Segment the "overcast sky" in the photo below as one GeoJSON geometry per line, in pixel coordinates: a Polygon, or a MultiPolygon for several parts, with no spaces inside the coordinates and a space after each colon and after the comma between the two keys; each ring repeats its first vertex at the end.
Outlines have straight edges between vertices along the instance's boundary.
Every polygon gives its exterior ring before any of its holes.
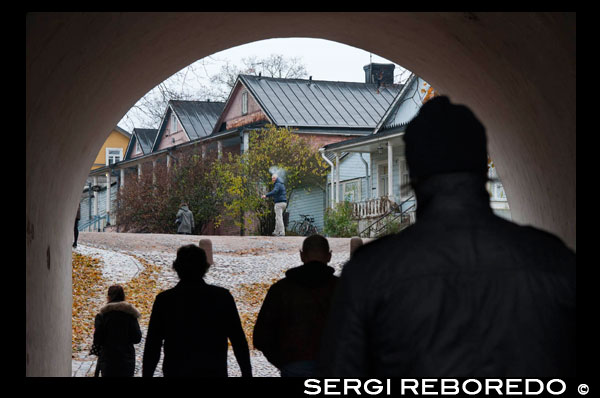
{"type": "MultiPolygon", "coordinates": [[[[367,51],[329,40],[304,38],[278,38],[259,41],[231,48],[214,54],[203,60],[198,60],[194,64],[199,66],[207,77],[218,73],[225,60],[228,60],[241,67],[243,58],[254,56],[258,58],[264,58],[274,54],[281,54],[288,58],[299,57],[301,62],[305,65],[308,74],[315,80],[345,81],[352,82],[364,82],[365,77],[363,67],[371,62],[376,63],[393,63],[386,59],[367,51]]],[[[198,82],[195,77],[185,79],[185,85],[208,84],[208,79],[198,82]]],[[[125,123],[125,116],[119,124],[130,132],[132,123],[125,123]]],[[[398,77],[405,69],[396,64],[395,74],[397,82],[398,77]]],[[[407,72],[402,77],[403,82],[408,76],[407,72]]],[[[133,112],[128,112],[129,117],[133,117],[133,112]]],[[[135,127],[140,127],[137,122],[135,127]]]]}
{"type": "MultiPolygon", "coordinates": [[[[360,49],[336,42],[322,39],[296,38],[284,38],[280,39],[268,39],[239,46],[214,54],[214,58],[227,58],[236,63],[241,64],[241,59],[255,54],[259,58],[274,54],[281,54],[288,57],[301,57],[303,62],[306,66],[309,75],[312,75],[314,80],[320,80],[364,82],[364,66],[370,63],[370,53],[374,63],[393,63],[379,56],[360,49]]],[[[401,71],[395,70],[396,75],[401,71]]]]}

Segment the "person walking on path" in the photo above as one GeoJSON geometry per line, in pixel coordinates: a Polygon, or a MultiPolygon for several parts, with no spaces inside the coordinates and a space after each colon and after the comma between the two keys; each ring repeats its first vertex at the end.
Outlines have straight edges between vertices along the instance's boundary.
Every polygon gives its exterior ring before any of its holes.
{"type": "Polygon", "coordinates": [[[152,377],[161,355],[161,348],[164,344],[163,376],[168,377],[227,377],[227,362],[228,340],[230,340],[243,377],[252,377],[252,372],[248,346],[233,296],[227,289],[207,284],[203,278],[209,267],[204,250],[194,244],[179,247],[173,267],[180,279],[176,286],[157,295],[151,313],[143,356],[142,377],[152,377]]]}
{"type": "Polygon", "coordinates": [[[99,354],[96,374],[100,373],[104,377],[133,377],[135,369],[135,362],[136,358],[134,344],[140,343],[142,335],[138,321],[140,314],[133,305],[125,301],[125,294],[123,288],[119,285],[113,285],[108,288],[108,303],[103,306],[95,318],[95,328],[93,338],[93,352],[99,354]]]}
{"type": "Polygon", "coordinates": [[[343,269],[325,335],[320,363],[321,374],[325,377],[481,377],[575,377],[576,371],[576,255],[556,236],[529,226],[521,226],[496,216],[491,209],[485,185],[487,178],[487,146],[484,126],[466,106],[452,104],[447,97],[435,97],[424,104],[415,118],[408,124],[404,138],[409,175],[417,200],[417,222],[400,232],[371,242],[357,249],[343,269]]]}
{"type": "Polygon", "coordinates": [[[286,190],[283,181],[279,178],[277,174],[272,174],[272,181],[274,184],[274,189],[265,195],[262,195],[263,200],[268,197],[273,198],[274,202],[275,219],[276,219],[275,229],[272,235],[275,236],[285,236],[285,229],[284,225],[283,214],[286,208],[287,204],[286,190]]]}
{"type": "Polygon", "coordinates": [[[182,203],[176,215],[176,224],[178,225],[177,234],[192,234],[194,230],[195,226],[193,213],[189,209],[187,203],[182,203]]]}
{"type": "Polygon", "coordinates": [[[78,234],[79,236],[78,224],[81,217],[81,212],[80,210],[81,206],[82,205],[78,204],[78,207],[75,220],[74,227],[74,239],[73,248],[76,248],[77,246],[78,234]]]}
{"type": "Polygon", "coordinates": [[[300,255],[303,265],[289,269],[285,277],[272,285],[268,291],[257,318],[254,330],[253,341],[255,348],[262,351],[269,362],[279,369],[282,377],[309,377],[315,375],[321,336],[328,314],[331,300],[338,278],[334,275],[334,269],[326,264],[331,260],[331,253],[327,239],[319,235],[312,235],[304,240],[300,255]]]}

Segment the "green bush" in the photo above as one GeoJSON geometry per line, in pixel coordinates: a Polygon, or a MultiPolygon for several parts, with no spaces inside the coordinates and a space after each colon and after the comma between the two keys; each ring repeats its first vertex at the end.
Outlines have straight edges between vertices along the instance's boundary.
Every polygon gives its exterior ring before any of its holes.
{"type": "Polygon", "coordinates": [[[324,232],[327,236],[334,237],[352,237],[358,235],[358,222],[352,218],[352,203],[346,201],[337,204],[334,209],[328,208],[325,213],[324,224],[324,232]]]}

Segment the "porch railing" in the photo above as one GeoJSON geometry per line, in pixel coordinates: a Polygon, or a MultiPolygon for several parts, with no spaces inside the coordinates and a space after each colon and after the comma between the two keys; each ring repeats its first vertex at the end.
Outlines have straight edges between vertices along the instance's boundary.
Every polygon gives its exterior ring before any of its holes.
{"type": "Polygon", "coordinates": [[[366,236],[367,237],[380,236],[381,232],[385,233],[388,225],[399,220],[403,228],[410,224],[412,219],[411,214],[416,210],[416,203],[413,195],[399,204],[389,200],[388,209],[387,211],[371,218],[370,224],[359,233],[360,237],[366,236]]]}
{"type": "Polygon", "coordinates": [[[108,215],[98,216],[96,215],[91,219],[87,221],[78,223],[78,231],[83,231],[91,227],[91,231],[99,231],[103,230],[106,225],[110,222],[108,215]]]}
{"type": "Polygon", "coordinates": [[[394,202],[393,202],[387,197],[381,197],[366,201],[353,203],[353,212],[352,214],[353,218],[362,219],[367,218],[378,217],[388,213],[392,207],[394,202]]]}

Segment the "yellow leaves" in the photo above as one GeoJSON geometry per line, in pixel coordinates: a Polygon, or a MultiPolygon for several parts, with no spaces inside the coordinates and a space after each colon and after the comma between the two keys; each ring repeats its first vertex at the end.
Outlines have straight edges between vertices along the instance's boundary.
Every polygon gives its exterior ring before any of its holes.
{"type": "MultiPolygon", "coordinates": [[[[72,284],[73,299],[72,316],[72,348],[73,352],[89,350],[93,337],[95,316],[106,302],[107,289],[112,284],[102,276],[102,271],[99,260],[91,257],[73,253],[72,258],[72,284]]],[[[147,326],[155,297],[161,290],[157,279],[160,273],[160,268],[139,257],[133,256],[145,267],[141,272],[123,286],[125,292],[126,300],[130,303],[141,313],[140,326],[147,326]]]]}
{"type": "Polygon", "coordinates": [[[270,286],[277,281],[277,278],[272,278],[270,283],[261,283],[243,284],[239,285],[239,289],[233,292],[236,297],[236,302],[242,302],[252,308],[252,311],[240,313],[241,323],[249,345],[250,349],[254,349],[252,343],[254,326],[255,326],[257,316],[270,286]]]}
{"type": "Polygon", "coordinates": [[[91,257],[73,253],[72,258],[72,277],[73,289],[72,312],[72,351],[79,351],[90,348],[85,342],[93,335],[95,316],[101,307],[103,298],[106,291],[105,287],[106,282],[102,276],[102,271],[99,265],[99,260],[91,257]]]}

